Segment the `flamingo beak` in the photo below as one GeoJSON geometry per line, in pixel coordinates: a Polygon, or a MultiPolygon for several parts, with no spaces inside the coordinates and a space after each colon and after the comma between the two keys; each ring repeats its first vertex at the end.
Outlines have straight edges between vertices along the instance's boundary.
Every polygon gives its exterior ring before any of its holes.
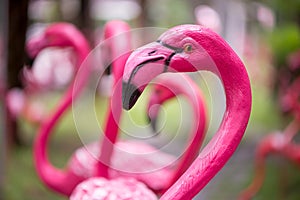
{"type": "Polygon", "coordinates": [[[147,85],[151,80],[160,74],[168,71],[169,64],[172,57],[175,53],[173,50],[164,46],[159,42],[154,42],[135,50],[129,57],[126,63],[124,72],[123,77],[122,100],[124,109],[129,110],[133,107],[147,85]]]}

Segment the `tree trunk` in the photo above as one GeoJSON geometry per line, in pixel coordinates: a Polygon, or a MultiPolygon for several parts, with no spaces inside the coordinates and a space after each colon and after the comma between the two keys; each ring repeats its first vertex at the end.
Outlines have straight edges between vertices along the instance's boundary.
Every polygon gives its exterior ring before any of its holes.
{"type": "Polygon", "coordinates": [[[0,1],[0,68],[0,121],[0,200],[4,199],[4,195],[3,197],[4,191],[5,178],[6,170],[5,172],[6,166],[5,162],[6,160],[6,137],[5,132],[6,134],[5,117],[4,113],[5,103],[4,92],[5,82],[4,84],[5,76],[5,71],[4,67],[6,66],[6,53],[5,48],[6,50],[7,32],[7,0],[2,0],[4,1],[0,1]]]}
{"type": "Polygon", "coordinates": [[[145,27],[150,25],[149,22],[148,17],[147,4],[147,0],[140,0],[141,11],[141,15],[140,13],[138,24],[139,22],[139,27],[145,27]]]}
{"type": "Polygon", "coordinates": [[[92,34],[93,26],[92,21],[90,15],[90,9],[89,11],[90,5],[90,0],[80,0],[80,11],[78,16],[76,20],[76,24],[78,27],[83,33],[91,44],[93,43],[92,38],[93,40],[93,32],[92,34]]]}
{"type": "MultiPolygon", "coordinates": [[[[28,0],[21,0],[23,1],[15,0],[9,0],[8,3],[8,44],[7,67],[7,88],[8,90],[15,87],[22,87],[21,80],[20,82],[19,75],[20,71],[24,64],[25,56],[24,50],[25,44],[27,25],[27,16],[28,0]]],[[[21,141],[17,124],[17,121],[11,118],[8,111],[6,109],[6,114],[7,140],[9,148],[21,144],[21,141]]]]}

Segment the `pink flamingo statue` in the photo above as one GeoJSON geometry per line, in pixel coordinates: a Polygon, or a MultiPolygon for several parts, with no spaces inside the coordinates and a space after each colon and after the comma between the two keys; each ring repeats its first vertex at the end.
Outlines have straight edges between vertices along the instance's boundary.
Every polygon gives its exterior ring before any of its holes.
{"type": "MultiPolygon", "coordinates": [[[[89,75],[90,69],[86,67],[87,68],[82,69],[80,74],[77,75],[77,80],[79,80],[79,86],[75,88],[72,83],[61,100],[56,110],[48,117],[43,122],[37,134],[34,145],[34,163],[38,174],[45,184],[50,188],[60,193],[69,195],[78,183],[84,180],[83,178],[78,176],[73,172],[66,169],[65,171],[58,169],[51,165],[47,155],[47,147],[51,131],[52,131],[59,119],[72,103],[73,99],[77,96],[84,85],[86,80],[89,75]]],[[[55,23],[50,25],[40,37],[32,39],[28,44],[27,48],[32,57],[35,57],[43,49],[47,47],[57,46],[62,47],[72,47],[77,57],[77,67],[78,69],[90,51],[90,48],[88,43],[84,37],[73,25],[66,23],[55,23]]]]}
{"type": "Polygon", "coordinates": [[[54,89],[60,89],[68,83],[72,78],[74,74],[72,69],[74,66],[73,60],[74,56],[70,50],[65,48],[53,49],[47,48],[47,50],[40,52],[38,57],[35,56],[36,52],[38,47],[35,47],[36,43],[31,40],[27,45],[27,53],[36,58],[33,63],[29,68],[27,65],[23,67],[22,72],[20,77],[22,81],[24,87],[23,89],[17,88],[13,88],[9,90],[6,96],[6,100],[8,109],[12,117],[25,119],[25,120],[34,125],[40,125],[45,118],[47,114],[46,110],[46,106],[39,101],[34,100],[32,99],[37,99],[35,95],[43,92],[47,92],[54,89]],[[46,65],[43,63],[52,61],[46,65]],[[48,60],[44,59],[48,58],[48,60]]]}
{"type": "Polygon", "coordinates": [[[127,61],[123,76],[123,87],[122,91],[123,107],[127,110],[133,107],[133,106],[150,80],[162,73],[167,72],[192,72],[202,70],[208,70],[219,76],[223,83],[226,97],[226,110],[220,128],[206,147],[200,153],[193,163],[185,172],[160,198],[166,200],[192,199],[217,173],[226,163],[235,151],[241,140],[247,126],[251,110],[251,91],[249,79],[244,65],[236,54],[224,40],[218,35],[209,29],[198,25],[180,25],[169,30],[162,34],[158,40],[143,47],[139,48],[131,54],[127,61]]]}
{"type": "MultiPolygon", "coordinates": [[[[146,184],[153,191],[157,193],[163,192],[165,190],[177,180],[188,167],[187,163],[191,163],[196,157],[202,143],[204,136],[203,131],[206,127],[206,113],[204,101],[202,94],[198,87],[188,76],[182,75],[172,76],[164,77],[160,77],[155,84],[153,90],[150,94],[150,99],[148,107],[149,111],[154,104],[162,104],[175,96],[184,95],[191,104],[194,110],[195,122],[193,126],[194,131],[196,134],[191,135],[191,142],[182,156],[177,167],[171,166],[159,171],[143,174],[134,174],[121,171],[114,172],[113,179],[112,180],[108,180],[102,177],[95,177],[88,179],[77,186],[71,196],[70,200],[80,200],[85,198],[98,200],[108,198],[112,195],[114,196],[118,196],[118,199],[123,199],[119,190],[121,188],[115,189],[113,187],[113,183],[118,184],[126,183],[123,187],[123,194],[130,195],[125,197],[131,199],[135,196],[129,196],[141,193],[140,199],[156,199],[148,191],[146,196],[143,188],[139,187],[135,193],[131,188],[131,184],[125,185],[130,182],[134,185],[140,185],[140,181],[146,184]],[[98,197],[96,193],[102,193],[98,197]],[[142,192],[139,191],[141,188],[142,192]]],[[[139,164],[136,168],[142,167],[146,168],[148,166],[143,166],[143,163],[152,166],[154,162],[164,162],[164,157],[166,157],[163,153],[159,152],[159,154],[152,157],[146,157],[146,160],[142,158],[138,158],[139,164]]],[[[125,141],[123,144],[123,148],[127,150],[141,151],[147,153],[155,150],[153,147],[142,144],[136,147],[135,145],[139,144],[132,143],[134,146],[130,150],[128,147],[129,141],[125,141]]],[[[155,119],[159,110],[158,106],[157,109],[151,111],[148,116],[152,119],[155,119]]],[[[118,159],[120,154],[114,153],[111,158],[113,167],[115,161],[119,162],[118,159]]],[[[127,157],[124,159],[130,159],[127,163],[131,164],[131,159],[127,157]]],[[[116,146],[121,146],[117,141],[116,146]]],[[[134,163],[135,154],[132,159],[134,163]]],[[[166,160],[170,163],[170,158],[166,160]]],[[[134,191],[136,190],[136,186],[134,186],[134,191]]]]}
{"type": "MultiPolygon", "coordinates": [[[[69,196],[76,185],[88,178],[97,175],[99,176],[103,174],[104,178],[106,173],[101,172],[109,169],[99,161],[92,155],[99,155],[99,145],[98,142],[90,144],[85,147],[78,149],[71,158],[65,170],[60,170],[51,165],[47,157],[47,144],[50,134],[58,120],[79,93],[79,90],[73,84],[65,96],[58,108],[42,125],[37,136],[34,148],[34,152],[35,164],[39,175],[49,188],[62,194],[69,196]],[[72,94],[71,89],[75,89],[75,95],[72,100],[72,94]]],[[[88,46],[83,47],[83,52],[79,52],[81,51],[79,39],[81,38],[81,42],[83,43],[83,36],[77,36],[81,34],[72,26],[63,27],[62,24],[50,26],[45,33],[40,39],[35,41],[35,43],[44,45],[34,45],[31,47],[36,47],[41,49],[47,46],[66,44],[76,49],[79,55],[79,58],[85,58],[88,52],[87,50],[88,46]],[[55,39],[58,35],[60,40],[55,39]],[[73,41],[76,37],[76,44],[73,41]],[[56,42],[56,44],[46,42],[56,42]],[[58,25],[59,29],[55,29],[58,25]],[[73,29],[67,31],[68,28],[73,29]],[[65,31],[67,34],[61,33],[65,31]]],[[[126,151],[134,149],[142,149],[146,152],[152,152],[156,150],[149,145],[143,143],[132,141],[116,142],[116,146],[120,147],[124,151],[116,152],[114,156],[105,158],[112,160],[112,165],[117,169],[122,169],[128,162],[126,151]]],[[[122,107],[120,102],[116,109],[120,110],[113,113],[115,118],[109,118],[106,123],[106,130],[105,134],[109,134],[110,139],[114,142],[112,138],[116,137],[118,126],[119,115],[117,112],[121,112],[122,107]]],[[[119,58],[114,62],[118,61],[120,66],[113,69],[115,76],[121,78],[123,69],[126,61],[125,55],[119,58]]],[[[155,182],[151,184],[156,186],[156,190],[159,190],[166,189],[168,185],[153,181],[150,175],[146,175],[146,179],[141,175],[134,174],[140,178],[148,181],[144,181],[148,183],[155,182]],[[161,187],[157,189],[158,185],[161,187]]],[[[203,120],[198,129],[197,134],[201,138],[205,131],[205,120],[203,120]]],[[[169,154],[159,153],[160,157],[167,163],[174,159],[169,154]]],[[[111,169],[110,168],[109,178],[118,177],[123,172],[111,169]]],[[[84,69],[79,88],[82,88],[85,80],[88,76],[88,69],[84,69]]],[[[108,23],[105,29],[116,27],[119,27],[118,21],[108,23]]],[[[109,155],[114,151],[103,148],[100,152],[107,151],[109,155]]],[[[121,99],[121,91],[120,87],[115,89],[119,92],[119,99],[114,101],[117,101],[121,99]]],[[[152,157],[150,161],[155,165],[155,160],[157,163],[157,158],[152,157]]],[[[123,176],[133,176],[133,173],[124,173],[123,176]]],[[[205,111],[200,109],[200,113],[205,117],[205,111]]],[[[30,50],[35,51],[35,56],[39,51],[33,48],[30,50]]],[[[110,142],[107,140],[103,140],[102,145],[105,146],[105,142],[110,142]]],[[[149,163],[148,159],[140,161],[145,163],[149,163]]],[[[135,168],[134,162],[132,162],[132,168],[135,168]]],[[[198,151],[194,152],[188,152],[193,155],[198,151]]],[[[158,163],[160,166],[162,162],[160,159],[158,163]]],[[[118,97],[117,91],[114,97],[118,97]]],[[[112,116],[112,110],[108,115],[112,116]]],[[[83,59],[79,60],[81,64],[83,59]]],[[[109,148],[113,148],[111,146],[107,145],[109,148]]]]}

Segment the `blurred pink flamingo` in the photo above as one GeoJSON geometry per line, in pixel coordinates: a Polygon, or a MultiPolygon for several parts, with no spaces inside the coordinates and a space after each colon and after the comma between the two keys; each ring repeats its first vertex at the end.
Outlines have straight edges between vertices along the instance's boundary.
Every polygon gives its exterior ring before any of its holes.
{"type": "Polygon", "coordinates": [[[34,47],[35,43],[31,40],[27,45],[27,52],[32,56],[36,57],[33,62],[32,66],[24,66],[20,75],[24,87],[23,89],[17,88],[13,88],[8,91],[6,97],[7,106],[12,118],[22,118],[34,125],[40,125],[47,115],[47,107],[41,101],[37,100],[42,93],[49,92],[50,90],[63,88],[72,78],[74,74],[73,68],[75,64],[72,62],[74,57],[70,49],[62,48],[46,48],[39,52],[39,57],[34,56],[35,52],[38,47],[34,47]]]}
{"type": "Polygon", "coordinates": [[[272,153],[273,154],[279,154],[285,157],[294,162],[300,166],[300,146],[292,143],[292,139],[294,135],[298,132],[299,128],[299,121],[295,121],[291,122],[287,128],[282,132],[276,132],[268,135],[260,141],[256,150],[255,161],[255,175],[250,185],[245,189],[241,192],[238,198],[240,200],[247,200],[252,199],[261,188],[263,184],[265,177],[266,169],[266,165],[265,161],[267,156],[272,153]]]}
{"type": "Polygon", "coordinates": [[[142,183],[137,181],[133,178],[122,178],[122,177],[114,179],[108,180],[102,177],[92,177],[80,183],[74,190],[70,197],[70,200],[86,200],[90,199],[97,200],[113,199],[118,200],[123,200],[127,199],[129,200],[133,199],[146,200],[157,200],[156,195],[142,183]]]}
{"type": "MultiPolygon", "coordinates": [[[[31,93],[42,92],[51,90],[56,89],[62,89],[69,84],[73,77],[77,69],[74,69],[75,61],[75,56],[71,49],[67,48],[53,47],[49,47],[51,48],[46,48],[39,52],[39,56],[35,58],[31,66],[25,65],[22,72],[22,81],[24,82],[24,86],[27,91],[31,93]]],[[[32,38],[36,38],[33,35],[32,38]]],[[[29,54],[32,52],[28,52],[29,54]]]]}
{"type": "Polygon", "coordinates": [[[8,109],[10,113],[10,116],[16,119],[20,117],[27,120],[30,123],[38,125],[42,122],[45,117],[45,111],[46,113],[44,106],[38,102],[32,102],[29,100],[29,96],[27,95],[25,91],[19,88],[12,88],[7,92],[6,97],[6,101],[8,109]]]}
{"type": "Polygon", "coordinates": [[[241,140],[247,126],[251,110],[251,91],[249,79],[244,65],[236,54],[222,38],[212,31],[204,27],[197,25],[181,25],[168,30],[157,39],[159,40],[139,48],[131,54],[127,61],[123,77],[123,107],[127,110],[133,107],[147,84],[155,77],[160,74],[166,72],[192,72],[202,70],[208,70],[219,76],[223,83],[226,97],[226,110],[220,128],[209,143],[185,172],[161,197],[161,199],[174,200],[192,199],[222,168],[233,154],[241,140]]]}
{"type": "MultiPolygon", "coordinates": [[[[175,182],[189,166],[188,164],[192,162],[196,157],[204,138],[204,131],[206,128],[206,111],[203,97],[201,92],[198,87],[188,76],[182,75],[173,76],[161,77],[155,82],[154,88],[150,94],[150,99],[148,107],[149,115],[150,119],[156,119],[159,110],[156,106],[154,110],[150,108],[156,104],[160,105],[175,96],[181,95],[185,96],[192,105],[194,112],[195,122],[192,130],[191,141],[184,153],[180,159],[178,166],[175,167],[174,164],[167,166],[168,165],[175,161],[175,157],[171,159],[161,152],[156,152],[156,149],[146,144],[132,143],[132,146],[130,150],[131,141],[127,141],[121,142],[117,142],[115,148],[120,146],[121,152],[116,151],[112,156],[112,168],[114,168],[115,162],[128,163],[129,167],[135,166],[136,170],[139,171],[139,168],[148,168],[157,167],[157,163],[166,165],[166,167],[153,172],[147,172],[139,174],[129,173],[119,170],[115,172],[110,181],[103,178],[90,178],[77,186],[71,196],[70,200],[80,200],[85,198],[90,199],[104,199],[111,196],[109,195],[118,196],[118,199],[123,199],[121,194],[126,194],[126,198],[133,198],[135,194],[142,194],[138,199],[157,199],[150,192],[146,192],[141,185],[136,188],[140,181],[146,184],[153,192],[162,192],[175,182]],[[132,156],[125,154],[125,159],[120,156],[124,150],[130,152],[134,155],[132,156]],[[124,184],[122,183],[127,183],[123,186],[123,192],[118,191],[122,188],[114,188],[113,185],[124,184]],[[135,152],[144,153],[142,156],[147,158],[138,157],[135,152]],[[135,160],[139,162],[136,164],[132,164],[135,160]],[[96,193],[101,193],[102,195],[97,196],[96,193]],[[134,185],[134,191],[132,188],[130,185],[134,185]],[[132,182],[129,186],[125,185],[132,182]]],[[[123,165],[126,171],[127,166],[123,165]]]]}
{"type": "MultiPolygon", "coordinates": [[[[82,177],[77,176],[74,172],[67,169],[65,171],[58,169],[51,165],[47,155],[47,148],[50,134],[60,118],[64,113],[72,104],[73,99],[77,96],[85,84],[86,80],[89,75],[90,70],[87,66],[77,73],[76,79],[79,83],[75,89],[73,82],[62,98],[54,112],[44,120],[37,134],[34,145],[34,163],[38,174],[45,184],[52,189],[63,194],[70,194],[74,187],[80,182],[84,180],[82,177]]],[[[34,58],[43,49],[47,47],[57,46],[62,47],[72,47],[76,55],[77,61],[77,71],[84,60],[90,51],[89,44],[82,34],[73,25],[66,23],[54,23],[49,26],[40,37],[32,39],[27,46],[28,51],[34,58]]]]}
{"type": "Polygon", "coordinates": [[[294,80],[292,84],[285,90],[285,94],[280,95],[281,106],[285,112],[290,112],[293,116],[293,121],[286,127],[284,131],[280,132],[271,133],[265,137],[260,141],[256,150],[255,161],[255,174],[253,179],[250,185],[240,193],[239,198],[241,200],[248,200],[254,197],[261,188],[263,186],[263,182],[265,178],[266,165],[265,160],[269,154],[279,154],[287,158],[295,163],[300,166],[300,146],[293,142],[293,137],[296,135],[300,128],[299,124],[300,122],[300,108],[299,99],[300,77],[299,79],[294,80]]]}

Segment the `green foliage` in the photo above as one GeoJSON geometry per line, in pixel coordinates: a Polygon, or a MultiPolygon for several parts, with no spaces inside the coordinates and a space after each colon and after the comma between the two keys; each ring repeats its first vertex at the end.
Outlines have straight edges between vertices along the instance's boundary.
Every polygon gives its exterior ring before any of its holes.
{"type": "Polygon", "coordinates": [[[298,27],[296,25],[290,24],[291,25],[287,25],[281,26],[276,28],[269,38],[270,44],[271,45],[274,56],[274,63],[276,67],[285,67],[286,59],[289,54],[295,51],[300,48],[300,31],[298,27]]]}
{"type": "MultiPolygon", "coordinates": [[[[273,98],[271,98],[271,94],[265,89],[261,87],[252,87],[252,94],[253,98],[251,115],[249,124],[249,128],[254,130],[256,130],[252,132],[256,132],[260,134],[263,129],[263,133],[267,130],[277,129],[281,129],[283,125],[284,124],[282,119],[280,116],[280,112],[273,98]]],[[[248,136],[252,137],[253,136],[247,134],[247,138],[248,136]]]]}
{"type": "Polygon", "coordinates": [[[290,162],[286,159],[281,158],[277,156],[277,160],[274,156],[268,157],[267,165],[266,176],[265,180],[261,189],[255,197],[254,200],[262,200],[266,199],[279,200],[283,199],[288,200],[298,200],[300,197],[299,188],[300,178],[299,167],[290,162]]]}
{"type": "Polygon", "coordinates": [[[34,169],[32,157],[32,152],[30,147],[21,147],[12,152],[9,162],[7,166],[7,173],[4,191],[4,199],[15,200],[20,200],[18,199],[27,200],[39,199],[48,200],[60,200],[66,199],[54,193],[46,188],[39,179],[34,169]]]}
{"type": "Polygon", "coordinates": [[[261,2],[265,3],[271,7],[275,12],[277,16],[277,21],[281,24],[285,24],[286,22],[297,21],[295,20],[300,20],[300,0],[262,0],[261,2]]]}
{"type": "Polygon", "coordinates": [[[147,8],[149,9],[149,14],[150,20],[152,20],[153,21],[155,26],[167,27],[171,27],[180,24],[191,23],[193,20],[193,13],[191,8],[189,8],[189,4],[185,1],[179,0],[162,0],[164,1],[158,0],[152,0],[149,4],[147,8]]]}

